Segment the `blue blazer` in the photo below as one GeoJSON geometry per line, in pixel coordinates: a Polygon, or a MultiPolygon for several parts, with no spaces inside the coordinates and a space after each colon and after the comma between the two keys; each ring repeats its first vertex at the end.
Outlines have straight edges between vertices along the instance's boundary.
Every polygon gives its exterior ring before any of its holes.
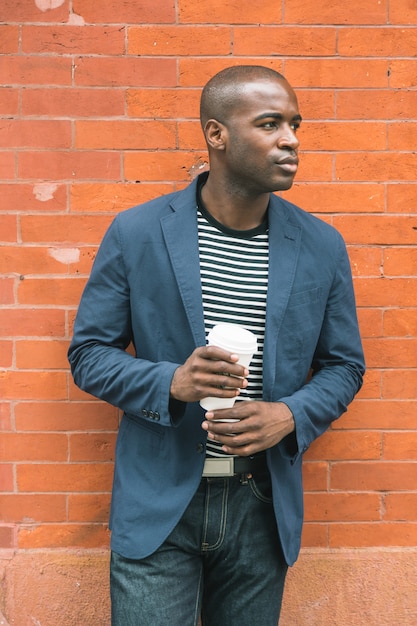
{"type": "MultiPolygon", "coordinates": [[[[111,513],[112,549],[129,558],[143,558],[155,551],[177,524],[199,485],[205,458],[206,433],[200,428],[205,414],[198,404],[170,400],[170,385],[175,369],[186,360],[196,347],[206,344],[199,265],[196,202],[196,185],[195,181],[185,189],[118,214],[104,237],[79,306],[69,358],[75,382],[81,389],[120,408],[123,414],[118,436],[111,513]],[[135,356],[125,350],[133,343],[135,356]]],[[[291,565],[299,555],[303,518],[302,456],[312,442],[328,428],[330,423],[344,412],[361,385],[364,368],[349,261],[343,240],[335,229],[283,199],[271,194],[269,210],[270,261],[263,371],[263,392],[265,402],[285,402],[294,414],[296,431],[266,452],[272,479],[274,508],[280,537],[287,562],[291,565]]]]}

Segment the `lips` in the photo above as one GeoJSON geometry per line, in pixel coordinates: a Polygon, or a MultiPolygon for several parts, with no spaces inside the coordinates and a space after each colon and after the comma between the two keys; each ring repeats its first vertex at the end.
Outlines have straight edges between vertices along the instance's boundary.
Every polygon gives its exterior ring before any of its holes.
{"type": "Polygon", "coordinates": [[[284,171],[291,174],[295,174],[298,168],[298,158],[296,157],[287,157],[285,158],[280,160],[275,163],[284,171]]]}

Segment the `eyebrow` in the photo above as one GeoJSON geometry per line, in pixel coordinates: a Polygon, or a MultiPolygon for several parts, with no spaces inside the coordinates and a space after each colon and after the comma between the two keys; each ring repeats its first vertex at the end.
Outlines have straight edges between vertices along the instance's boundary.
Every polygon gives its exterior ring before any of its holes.
{"type": "MultiPolygon", "coordinates": [[[[262,120],[262,119],[271,118],[282,120],[284,117],[281,113],[271,112],[267,112],[261,114],[254,119],[255,122],[262,120]]],[[[302,121],[302,117],[300,114],[296,114],[291,120],[292,121],[296,121],[300,122],[302,121]]]]}

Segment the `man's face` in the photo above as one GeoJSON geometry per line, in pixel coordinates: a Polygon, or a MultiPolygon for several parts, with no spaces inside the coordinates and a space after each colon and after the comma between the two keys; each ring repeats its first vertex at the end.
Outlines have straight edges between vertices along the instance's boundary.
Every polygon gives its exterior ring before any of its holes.
{"type": "Polygon", "coordinates": [[[299,143],[296,133],[301,121],[296,97],[293,91],[285,81],[259,80],[246,84],[238,103],[233,109],[224,124],[226,128],[224,158],[223,164],[226,170],[226,176],[231,186],[249,195],[289,189],[291,186],[298,167],[298,158],[297,154],[299,143]]]}

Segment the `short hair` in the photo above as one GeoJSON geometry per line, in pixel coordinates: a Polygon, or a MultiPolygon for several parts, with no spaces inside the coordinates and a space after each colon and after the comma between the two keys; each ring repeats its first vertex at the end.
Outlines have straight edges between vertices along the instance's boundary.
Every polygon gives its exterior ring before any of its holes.
{"type": "Polygon", "coordinates": [[[222,123],[226,122],[229,112],[233,109],[240,94],[245,84],[256,80],[283,81],[287,82],[284,76],[271,68],[257,65],[239,65],[229,67],[219,72],[210,79],[203,89],[200,102],[200,119],[203,129],[208,119],[213,118],[222,123]]]}

